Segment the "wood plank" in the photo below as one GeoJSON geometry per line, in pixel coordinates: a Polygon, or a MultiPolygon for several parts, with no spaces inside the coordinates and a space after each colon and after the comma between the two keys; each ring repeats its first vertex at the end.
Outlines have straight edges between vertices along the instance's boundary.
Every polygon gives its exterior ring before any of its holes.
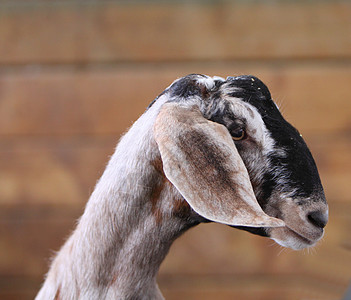
{"type": "Polygon", "coordinates": [[[142,3],[126,4],[107,2],[97,5],[84,4],[83,2],[73,5],[68,2],[64,5],[12,5],[0,5],[0,64],[55,63],[78,63],[120,61],[221,60],[244,59],[301,58],[330,58],[351,57],[351,27],[350,20],[351,4],[347,2],[326,2],[300,3],[287,2],[270,4],[253,2],[236,1],[234,2],[215,2],[206,4],[181,2],[177,3],[142,3]]]}
{"type": "Polygon", "coordinates": [[[94,188],[96,182],[101,175],[119,137],[116,137],[95,139],[86,141],[84,139],[71,140],[51,141],[43,140],[7,141],[0,143],[0,152],[2,158],[0,162],[0,203],[5,204],[14,204],[18,203],[27,204],[43,203],[70,204],[77,204],[84,205],[94,188]]]}
{"type": "Polygon", "coordinates": [[[38,277],[42,276],[47,272],[49,263],[55,251],[59,250],[65,239],[67,238],[74,227],[76,220],[83,211],[83,207],[62,205],[50,206],[35,206],[1,205],[1,210],[0,231],[1,235],[0,240],[0,276],[17,276],[38,277]]]}
{"type": "Polygon", "coordinates": [[[68,236],[74,227],[77,218],[81,215],[83,208],[72,205],[68,206],[63,205],[49,206],[32,206],[1,205],[0,216],[0,299],[8,300],[17,299],[33,299],[37,293],[42,283],[51,259],[54,255],[54,251],[59,250],[64,241],[68,236]]]}
{"type": "Polygon", "coordinates": [[[330,135],[326,134],[314,135],[316,134],[303,136],[304,137],[315,159],[325,191],[326,196],[329,201],[342,202],[350,202],[351,197],[348,191],[348,184],[350,183],[351,155],[350,157],[351,149],[351,140],[350,135],[346,134],[343,136],[337,136],[338,132],[330,135]]]}
{"type": "Polygon", "coordinates": [[[0,83],[2,94],[2,99],[0,106],[2,121],[0,120],[1,134],[61,134],[118,133],[130,126],[132,121],[146,109],[147,102],[151,102],[154,97],[163,90],[165,86],[161,84],[162,88],[154,86],[157,82],[153,76],[148,77],[144,72],[139,73],[123,70],[116,73],[108,71],[104,72],[72,72],[60,71],[52,73],[41,72],[38,74],[30,72],[23,74],[13,74],[1,76],[0,83]],[[144,92],[145,88],[148,93],[144,92]],[[139,80],[143,78],[147,80],[139,80]]]}
{"type": "MultiPolygon", "coordinates": [[[[182,275],[159,279],[159,284],[162,292],[167,300],[189,299],[194,300],[202,300],[213,299],[224,300],[241,299],[254,300],[258,299],[265,300],[285,300],[308,299],[331,300],[340,300],[344,294],[344,290],[329,284],[314,281],[307,277],[302,275],[298,276],[245,276],[235,277],[226,275],[222,276],[186,276],[182,275]]],[[[0,296],[2,300],[28,300],[34,298],[40,286],[41,282],[38,278],[31,278],[20,276],[9,276],[7,277],[0,277],[0,296]]]]}
{"type": "Polygon", "coordinates": [[[224,76],[239,74],[255,74],[269,86],[273,96],[280,105],[288,120],[298,127],[303,134],[324,134],[334,132],[351,133],[351,103],[348,99],[351,76],[351,65],[327,64],[321,65],[289,64],[281,66],[266,64],[232,64],[161,64],[156,67],[151,65],[127,66],[81,70],[54,68],[33,70],[29,69],[0,73],[0,136],[17,135],[50,135],[115,134],[124,131],[143,113],[148,104],[176,78],[193,72],[224,76]]]}
{"type": "Polygon", "coordinates": [[[288,120],[298,127],[302,133],[329,133],[334,130],[335,134],[346,133],[351,134],[351,105],[348,100],[349,94],[347,83],[351,79],[349,71],[343,68],[329,68],[329,71],[321,67],[318,73],[317,68],[306,66],[305,67],[282,71],[286,76],[282,75],[277,78],[276,85],[273,84],[271,89],[274,97],[282,106],[282,111],[288,120]]]}
{"type": "Polygon", "coordinates": [[[274,299],[278,300],[313,299],[323,299],[327,300],[338,299],[343,295],[344,290],[331,284],[319,282],[303,275],[295,276],[272,276],[265,274],[266,275],[246,276],[248,275],[232,276],[228,275],[220,276],[188,276],[182,279],[175,276],[167,280],[160,280],[160,286],[166,299],[246,299],[250,300],[259,299],[266,300],[274,299]]]}
{"type": "Polygon", "coordinates": [[[0,298],[3,300],[27,300],[34,299],[42,283],[42,278],[36,278],[25,276],[12,276],[6,275],[8,276],[0,276],[0,298]]]}

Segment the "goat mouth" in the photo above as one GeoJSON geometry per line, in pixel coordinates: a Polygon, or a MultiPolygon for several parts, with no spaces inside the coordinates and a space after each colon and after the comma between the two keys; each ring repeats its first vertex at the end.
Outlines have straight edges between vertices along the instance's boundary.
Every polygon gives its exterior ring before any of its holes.
{"type": "Polygon", "coordinates": [[[253,234],[265,237],[271,238],[275,241],[282,246],[290,248],[295,250],[299,250],[304,248],[313,247],[319,239],[313,240],[306,237],[300,233],[291,228],[287,226],[275,228],[261,227],[257,227],[235,226],[229,226],[241,230],[247,231],[253,234]],[[278,230],[281,234],[276,235],[273,231],[278,230]]]}
{"type": "Polygon", "coordinates": [[[310,246],[314,245],[316,241],[311,240],[299,233],[293,229],[286,225],[285,228],[286,226],[286,228],[289,232],[290,233],[299,240],[306,244],[310,246]]]}
{"type": "Polygon", "coordinates": [[[312,247],[323,237],[323,231],[315,236],[311,236],[300,232],[286,225],[286,226],[279,228],[273,228],[269,229],[269,233],[271,238],[280,245],[294,250],[300,250],[306,248],[312,247]]]}

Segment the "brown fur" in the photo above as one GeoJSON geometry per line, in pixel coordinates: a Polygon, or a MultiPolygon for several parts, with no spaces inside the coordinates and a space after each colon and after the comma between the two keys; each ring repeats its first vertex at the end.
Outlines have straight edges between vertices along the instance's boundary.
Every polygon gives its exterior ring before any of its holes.
{"type": "Polygon", "coordinates": [[[190,215],[191,209],[190,205],[183,199],[185,198],[178,198],[180,199],[175,199],[173,211],[173,214],[182,217],[186,217],[190,215]]]}
{"type": "Polygon", "coordinates": [[[61,299],[60,294],[60,288],[58,288],[55,295],[54,300],[60,300],[61,299]]]}
{"type": "Polygon", "coordinates": [[[157,158],[151,161],[150,162],[150,163],[155,169],[157,171],[161,174],[164,175],[163,166],[162,160],[160,156],[157,157],[157,158]]]}
{"type": "Polygon", "coordinates": [[[156,222],[157,224],[161,224],[163,219],[162,212],[159,207],[159,205],[158,203],[160,199],[160,196],[167,180],[165,176],[163,175],[161,178],[159,183],[154,186],[151,192],[150,198],[151,206],[151,211],[154,216],[155,216],[156,222]]]}

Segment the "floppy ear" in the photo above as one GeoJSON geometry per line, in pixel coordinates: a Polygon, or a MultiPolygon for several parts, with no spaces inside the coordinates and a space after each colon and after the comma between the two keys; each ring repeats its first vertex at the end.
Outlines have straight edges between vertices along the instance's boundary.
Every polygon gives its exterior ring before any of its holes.
{"type": "Polygon", "coordinates": [[[162,106],[154,126],[154,135],[160,151],[164,172],[169,181],[173,184],[189,204],[193,210],[209,220],[230,225],[258,227],[274,227],[285,226],[283,221],[266,215],[258,204],[254,194],[247,170],[227,129],[222,125],[208,120],[203,117],[198,107],[187,108],[175,103],[166,103],[162,106]]]}

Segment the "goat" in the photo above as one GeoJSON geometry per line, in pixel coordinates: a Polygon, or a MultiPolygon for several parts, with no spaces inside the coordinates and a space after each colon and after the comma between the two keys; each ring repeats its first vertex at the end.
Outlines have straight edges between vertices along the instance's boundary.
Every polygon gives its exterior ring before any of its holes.
{"type": "Polygon", "coordinates": [[[164,299],[156,283],[156,274],[173,241],[185,231],[201,223],[218,222],[256,234],[272,238],[279,244],[296,250],[312,246],[322,238],[328,218],[328,208],[315,162],[299,132],[285,120],[272,100],[268,88],[255,76],[229,77],[225,80],[219,77],[192,74],[177,80],[150,104],[146,111],[121,139],[103,174],[90,198],[75,230],[58,253],[52,264],[45,281],[36,299],[164,299]]]}

